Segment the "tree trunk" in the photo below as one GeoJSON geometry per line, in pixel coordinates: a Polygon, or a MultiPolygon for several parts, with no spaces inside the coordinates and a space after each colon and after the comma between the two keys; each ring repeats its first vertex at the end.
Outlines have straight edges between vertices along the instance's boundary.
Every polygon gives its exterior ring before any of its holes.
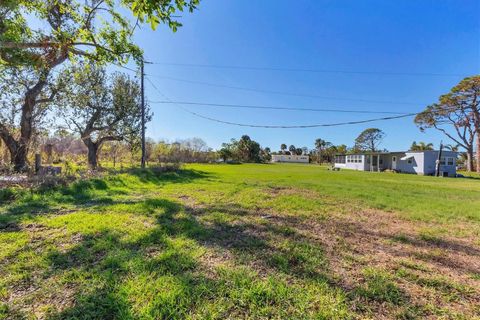
{"type": "Polygon", "coordinates": [[[82,140],[85,144],[88,150],[88,155],[87,157],[88,165],[92,170],[96,170],[98,165],[98,144],[94,142],[89,138],[87,138],[82,140]]]}
{"type": "Polygon", "coordinates": [[[28,145],[26,144],[20,144],[13,155],[12,159],[12,163],[14,166],[14,170],[17,172],[23,172],[27,171],[28,167],[27,161],[28,149],[28,145]]]}
{"type": "Polygon", "coordinates": [[[0,137],[3,141],[10,155],[10,162],[14,167],[15,171],[22,171],[26,169],[26,155],[29,151],[26,149],[21,147],[17,141],[14,138],[8,129],[0,124],[0,137]]]}
{"type": "Polygon", "coordinates": [[[476,142],[476,172],[479,173],[480,173],[480,132],[477,133],[476,142]]]}
{"type": "Polygon", "coordinates": [[[48,70],[41,74],[37,83],[31,88],[27,90],[21,110],[20,127],[20,136],[18,140],[14,138],[10,130],[5,126],[0,124],[0,135],[9,149],[11,162],[14,166],[14,171],[21,172],[26,171],[28,167],[27,160],[30,142],[33,134],[33,114],[37,98],[40,94],[47,83],[46,80],[50,71],[48,70]]]}
{"type": "Polygon", "coordinates": [[[18,142],[18,147],[15,154],[13,158],[14,162],[14,169],[19,172],[27,170],[27,158],[29,146],[32,137],[33,129],[33,109],[35,105],[35,99],[38,94],[36,94],[32,97],[30,93],[27,93],[26,101],[22,107],[22,113],[20,125],[20,138],[18,142]]]}
{"type": "Polygon", "coordinates": [[[7,161],[5,155],[5,153],[1,154],[2,152],[3,151],[4,151],[3,141],[0,137],[0,164],[1,166],[5,165],[5,164],[7,161]]]}
{"type": "Polygon", "coordinates": [[[467,161],[466,165],[467,169],[468,172],[472,172],[474,167],[473,165],[473,161],[474,157],[473,148],[469,148],[471,149],[467,149],[467,161]]]}

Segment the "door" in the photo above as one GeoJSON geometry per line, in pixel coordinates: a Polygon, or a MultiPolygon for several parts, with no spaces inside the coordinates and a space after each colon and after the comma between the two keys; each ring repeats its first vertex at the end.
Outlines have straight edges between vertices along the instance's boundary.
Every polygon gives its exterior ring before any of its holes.
{"type": "Polygon", "coordinates": [[[397,164],[397,158],[396,156],[392,156],[392,170],[396,170],[397,164]]]}

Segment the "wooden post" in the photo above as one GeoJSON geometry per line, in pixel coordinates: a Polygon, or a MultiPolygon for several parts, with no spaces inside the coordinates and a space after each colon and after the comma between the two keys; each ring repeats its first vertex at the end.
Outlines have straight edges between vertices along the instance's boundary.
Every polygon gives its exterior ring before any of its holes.
{"type": "Polygon", "coordinates": [[[35,173],[39,174],[37,173],[40,171],[41,165],[41,155],[38,153],[36,153],[35,156],[35,173]]]}
{"type": "Polygon", "coordinates": [[[47,154],[47,164],[52,164],[53,162],[53,144],[49,143],[45,146],[45,150],[47,154]]]}

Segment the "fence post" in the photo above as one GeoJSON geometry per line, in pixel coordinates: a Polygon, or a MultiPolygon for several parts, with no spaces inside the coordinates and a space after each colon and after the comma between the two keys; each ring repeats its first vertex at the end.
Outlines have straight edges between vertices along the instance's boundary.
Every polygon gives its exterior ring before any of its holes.
{"type": "Polygon", "coordinates": [[[41,155],[38,153],[36,153],[35,156],[35,173],[39,174],[37,173],[40,171],[41,165],[41,155]]]}

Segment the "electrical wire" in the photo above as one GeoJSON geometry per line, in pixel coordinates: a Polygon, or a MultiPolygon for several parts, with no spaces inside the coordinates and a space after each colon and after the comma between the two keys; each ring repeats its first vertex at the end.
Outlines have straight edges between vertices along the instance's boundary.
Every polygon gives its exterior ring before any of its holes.
{"type": "Polygon", "coordinates": [[[333,108],[311,108],[289,107],[262,106],[258,105],[250,105],[228,104],[207,103],[199,102],[173,101],[169,100],[170,101],[149,101],[150,103],[159,104],[176,104],[187,105],[208,106],[230,108],[260,109],[273,110],[281,110],[300,111],[323,112],[353,113],[368,114],[387,114],[404,115],[408,113],[385,111],[358,110],[335,109],[333,108]]]}
{"type": "Polygon", "coordinates": [[[351,70],[325,69],[299,68],[264,67],[252,66],[225,65],[203,64],[181,63],[155,62],[151,62],[152,64],[168,66],[200,68],[229,69],[259,71],[270,71],[293,72],[322,73],[348,74],[371,75],[405,76],[428,76],[441,77],[439,76],[452,77],[465,76],[465,74],[449,73],[440,73],[418,72],[389,72],[373,71],[351,70]]]}
{"type": "MultiPolygon", "coordinates": [[[[248,124],[226,121],[206,116],[192,111],[178,104],[176,104],[179,108],[188,113],[197,117],[211,121],[219,123],[237,126],[246,127],[258,128],[277,129],[287,129],[304,128],[327,127],[342,126],[347,125],[362,124],[371,122],[391,120],[415,116],[418,113],[410,113],[401,115],[362,120],[344,122],[332,123],[317,124],[301,125],[262,125],[248,124]]],[[[146,77],[147,80],[157,92],[165,98],[170,102],[175,103],[163,94],[150,79],[146,77]]]]}
{"type": "Polygon", "coordinates": [[[138,70],[136,70],[122,65],[117,63],[112,63],[114,62],[110,63],[116,66],[132,72],[137,73],[140,71],[138,70]]]}
{"type": "Polygon", "coordinates": [[[407,114],[403,115],[386,117],[371,119],[364,120],[343,122],[333,123],[320,124],[298,125],[260,125],[239,123],[221,120],[205,116],[189,110],[184,108],[183,110],[197,117],[216,122],[224,124],[239,126],[244,127],[260,128],[275,129],[291,129],[306,128],[327,127],[331,127],[349,125],[360,124],[372,122],[383,121],[403,118],[410,117],[416,115],[416,113],[407,114]]]}
{"type": "Polygon", "coordinates": [[[208,86],[221,88],[225,88],[238,90],[273,94],[291,96],[303,97],[316,98],[330,100],[335,100],[352,101],[370,103],[387,104],[410,105],[414,105],[418,107],[419,103],[378,100],[363,99],[349,98],[343,98],[337,97],[316,95],[310,94],[303,94],[290,92],[260,89],[244,87],[224,85],[206,82],[190,80],[158,75],[152,74],[144,74],[147,76],[165,79],[180,82],[203,85],[208,86]]]}
{"type": "MultiPolygon", "coordinates": [[[[147,73],[144,75],[174,81],[195,84],[209,86],[214,87],[223,88],[246,91],[265,93],[290,96],[295,96],[333,100],[351,101],[360,102],[382,104],[414,105],[418,107],[419,103],[378,100],[364,99],[349,98],[345,98],[307,94],[296,93],[262,89],[243,87],[218,84],[200,81],[189,80],[153,74],[147,73]]],[[[111,63],[116,66],[127,70],[138,74],[138,70],[133,69],[116,63],[111,63]]],[[[148,64],[158,64],[153,62],[148,62],[148,64]]]]}

